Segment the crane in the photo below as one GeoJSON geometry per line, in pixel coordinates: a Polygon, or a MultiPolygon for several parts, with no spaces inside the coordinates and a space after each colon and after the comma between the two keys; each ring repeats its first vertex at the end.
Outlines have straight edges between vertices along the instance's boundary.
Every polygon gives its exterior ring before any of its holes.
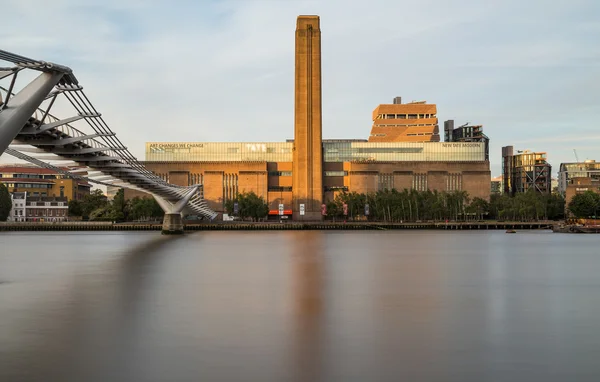
{"type": "Polygon", "coordinates": [[[579,160],[576,149],[573,149],[576,159],[577,163],[579,163],[579,160]]]}

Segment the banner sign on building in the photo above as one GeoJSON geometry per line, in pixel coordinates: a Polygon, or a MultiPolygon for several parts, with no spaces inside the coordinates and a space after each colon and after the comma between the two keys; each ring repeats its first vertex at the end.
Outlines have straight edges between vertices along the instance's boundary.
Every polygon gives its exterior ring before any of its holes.
{"type": "Polygon", "coordinates": [[[370,213],[369,204],[365,204],[365,216],[369,216],[370,213]]]}
{"type": "Polygon", "coordinates": [[[327,214],[327,209],[326,204],[322,204],[321,207],[321,212],[322,216],[328,215],[327,214]]]}
{"type": "Polygon", "coordinates": [[[305,204],[300,204],[299,210],[300,214],[301,215],[305,215],[305,204]]]}
{"type": "Polygon", "coordinates": [[[234,215],[237,215],[239,212],[239,206],[238,202],[235,202],[234,205],[233,211],[234,215]]]}
{"type": "Polygon", "coordinates": [[[284,215],[284,204],[279,204],[279,207],[278,212],[280,216],[284,215]]]}
{"type": "Polygon", "coordinates": [[[348,215],[348,206],[345,202],[343,205],[343,215],[346,216],[348,215]]]}

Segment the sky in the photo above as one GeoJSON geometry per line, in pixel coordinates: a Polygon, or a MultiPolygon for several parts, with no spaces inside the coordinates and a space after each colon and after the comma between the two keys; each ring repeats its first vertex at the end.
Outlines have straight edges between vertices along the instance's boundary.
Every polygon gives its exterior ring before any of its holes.
{"type": "MultiPolygon", "coordinates": [[[[145,141],[282,141],[293,137],[294,37],[297,15],[320,15],[322,35],[323,138],[368,138],[372,124],[371,113],[378,104],[391,102],[396,95],[405,101],[422,100],[437,104],[441,131],[444,120],[454,119],[456,124],[481,124],[491,140],[490,153],[492,176],[501,174],[501,146],[512,145],[518,150],[546,151],[555,174],[562,162],[575,162],[574,148],[580,159],[600,159],[600,1],[594,0],[488,0],[376,0],[351,2],[347,0],[65,0],[3,0],[0,49],[71,67],[97,109],[134,155],[143,160],[145,141]]],[[[0,162],[14,161],[4,155],[0,162]]]]}

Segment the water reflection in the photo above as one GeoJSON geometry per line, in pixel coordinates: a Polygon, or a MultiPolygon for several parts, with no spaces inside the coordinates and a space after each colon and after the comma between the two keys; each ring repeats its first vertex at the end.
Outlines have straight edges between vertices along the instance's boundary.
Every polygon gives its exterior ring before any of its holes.
{"type": "MultiPolygon", "coordinates": [[[[13,287],[21,289],[14,297],[17,301],[10,301],[11,295],[0,302],[2,306],[17,306],[25,315],[18,321],[13,321],[11,326],[0,324],[3,333],[0,338],[12,338],[0,347],[0,377],[5,377],[9,380],[106,381],[119,371],[122,358],[118,351],[126,351],[135,321],[136,304],[144,292],[147,273],[143,269],[151,266],[177,238],[168,238],[153,235],[132,248],[118,248],[117,256],[94,259],[80,269],[76,259],[70,259],[61,264],[47,264],[48,267],[72,268],[73,273],[64,272],[59,278],[53,279],[47,290],[38,288],[36,280],[16,280],[13,287]],[[30,304],[22,307],[21,298],[30,304]],[[14,333],[22,334],[15,338],[14,333]]],[[[85,248],[80,246],[72,255],[83,257],[85,248]]],[[[92,236],[91,240],[111,240],[110,236],[92,236]]]]}
{"type": "Polygon", "coordinates": [[[1,235],[0,261],[0,323],[0,381],[290,381],[534,381],[598,381],[597,351],[600,347],[600,258],[597,254],[597,237],[528,233],[509,236],[499,232],[208,232],[176,238],[141,233],[21,235],[1,235]]]}
{"type": "Polygon", "coordinates": [[[293,286],[291,290],[294,307],[294,329],[292,345],[294,380],[299,381],[313,381],[320,380],[322,349],[321,341],[324,336],[322,325],[323,317],[324,295],[323,266],[324,268],[322,234],[319,232],[304,232],[294,236],[291,244],[293,249],[292,260],[292,278],[293,286]]]}

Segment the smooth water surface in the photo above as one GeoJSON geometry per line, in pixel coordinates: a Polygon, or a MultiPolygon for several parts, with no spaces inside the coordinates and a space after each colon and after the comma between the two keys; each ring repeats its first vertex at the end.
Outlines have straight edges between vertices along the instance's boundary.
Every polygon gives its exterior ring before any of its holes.
{"type": "Polygon", "coordinates": [[[161,237],[157,232],[65,233],[0,233],[0,381],[529,381],[600,381],[600,236],[527,231],[509,235],[499,231],[443,232],[432,231],[288,232],[198,232],[179,237],[161,237]]]}

